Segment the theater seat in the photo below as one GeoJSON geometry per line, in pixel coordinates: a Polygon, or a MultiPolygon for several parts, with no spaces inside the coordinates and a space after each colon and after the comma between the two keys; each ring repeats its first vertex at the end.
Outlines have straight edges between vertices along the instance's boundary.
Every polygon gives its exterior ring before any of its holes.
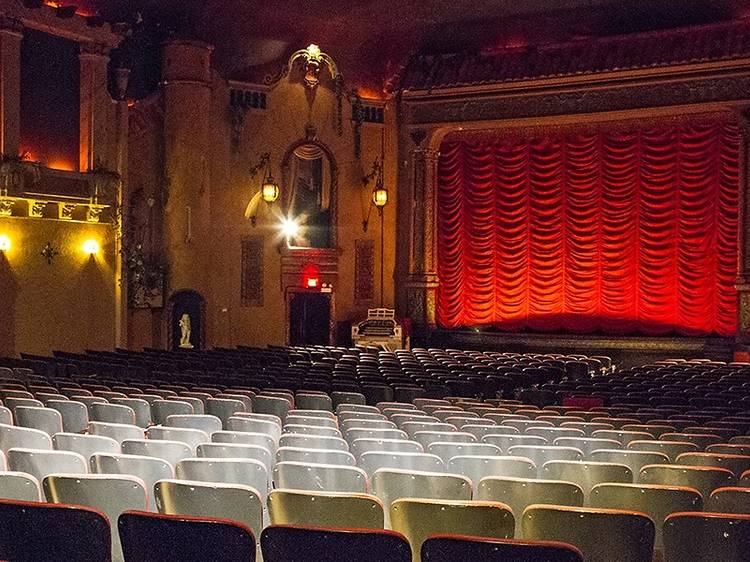
{"type": "Polygon", "coordinates": [[[63,560],[67,562],[107,562],[111,561],[110,531],[109,524],[104,514],[93,509],[77,506],[30,502],[0,500],[0,559],[18,562],[49,562],[63,560]]]}
{"type": "Polygon", "coordinates": [[[621,509],[645,513],[651,518],[655,525],[655,549],[662,550],[662,530],[665,519],[672,513],[687,511],[697,511],[702,509],[703,502],[700,494],[692,488],[668,486],[639,484],[626,484],[604,483],[594,487],[591,494],[590,505],[596,508],[621,509]]]}
{"type": "Polygon", "coordinates": [[[490,538],[513,538],[515,526],[513,514],[508,506],[498,502],[478,501],[427,500],[411,499],[401,499],[393,502],[390,509],[391,528],[405,536],[411,545],[414,562],[419,562],[421,548],[424,541],[432,535],[450,533],[490,538]]]}
{"type": "Polygon", "coordinates": [[[389,531],[308,528],[288,526],[270,526],[263,530],[261,537],[261,546],[264,562],[339,562],[343,560],[350,560],[360,562],[411,562],[412,558],[409,543],[402,535],[389,531]]]}
{"type": "Polygon", "coordinates": [[[487,477],[481,480],[474,499],[500,502],[511,507],[516,521],[516,538],[521,536],[521,517],[525,509],[530,505],[537,503],[582,507],[584,498],[583,490],[578,486],[570,482],[532,479],[487,477]]]}
{"type": "Polygon", "coordinates": [[[226,562],[254,562],[256,553],[255,539],[250,529],[235,521],[192,517],[181,515],[164,515],[135,511],[127,511],[119,517],[118,526],[125,562],[200,562],[216,557],[226,562]]]}
{"type": "Polygon", "coordinates": [[[710,512],[744,514],[750,514],[750,488],[734,487],[722,487],[714,490],[705,503],[705,509],[710,512]]]}
{"type": "Polygon", "coordinates": [[[686,512],[673,514],[667,518],[664,527],[665,562],[747,562],[750,551],[750,515],[686,512]]]}
{"type": "Polygon", "coordinates": [[[271,523],[275,525],[286,525],[370,529],[384,529],[384,515],[382,502],[375,496],[364,494],[286,490],[279,489],[272,491],[268,498],[268,507],[271,523]]]}
{"type": "Polygon", "coordinates": [[[453,535],[443,535],[429,538],[422,544],[421,555],[422,562],[466,562],[471,561],[494,562],[512,562],[516,561],[531,562],[583,562],[583,557],[580,551],[571,545],[559,542],[545,541],[530,541],[503,539],[492,539],[453,535]]]}
{"type": "Polygon", "coordinates": [[[161,480],[154,486],[154,496],[159,513],[175,515],[188,515],[197,517],[230,519],[241,523],[258,535],[262,529],[263,503],[259,492],[249,486],[234,484],[171,480],[161,480]]]}
{"type": "Polygon", "coordinates": [[[579,548],[587,562],[651,562],[654,542],[654,523],[644,514],[636,512],[617,510],[569,507],[546,505],[533,505],[524,510],[522,522],[523,536],[528,539],[561,541],[570,543],[579,548]]]}

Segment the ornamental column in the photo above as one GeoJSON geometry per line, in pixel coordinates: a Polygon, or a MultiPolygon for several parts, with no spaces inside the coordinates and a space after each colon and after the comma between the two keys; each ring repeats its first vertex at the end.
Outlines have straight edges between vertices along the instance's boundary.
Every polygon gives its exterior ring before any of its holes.
{"type": "Polygon", "coordinates": [[[739,225],[738,248],[738,277],[736,285],[737,293],[737,320],[736,343],[738,347],[744,350],[750,350],[750,159],[750,108],[745,108],[739,112],[740,144],[740,159],[739,212],[738,221],[739,225]]]}
{"type": "Polygon", "coordinates": [[[165,250],[169,265],[169,283],[171,291],[189,288],[207,295],[210,257],[212,249],[210,223],[210,160],[212,151],[211,140],[211,46],[198,41],[174,40],[162,45],[162,92],[164,108],[164,180],[165,215],[164,230],[165,250]]]}
{"type": "Polygon", "coordinates": [[[108,147],[107,127],[111,117],[110,107],[112,103],[107,87],[108,79],[109,47],[93,43],[81,43],[79,57],[80,78],[79,153],[79,171],[84,172],[94,169],[98,164],[108,169],[114,169],[114,162],[109,162],[108,154],[104,153],[108,147]]]}
{"type": "Polygon", "coordinates": [[[0,14],[0,154],[9,155],[18,155],[20,147],[20,118],[21,42],[23,35],[23,26],[19,21],[0,14]]]}
{"type": "Polygon", "coordinates": [[[436,296],[438,285],[436,243],[437,236],[436,217],[437,169],[438,151],[424,145],[427,134],[422,130],[415,130],[410,134],[415,146],[410,152],[411,168],[411,225],[409,269],[405,284],[407,299],[407,314],[412,319],[414,335],[418,342],[425,342],[430,330],[436,327],[436,296]]]}

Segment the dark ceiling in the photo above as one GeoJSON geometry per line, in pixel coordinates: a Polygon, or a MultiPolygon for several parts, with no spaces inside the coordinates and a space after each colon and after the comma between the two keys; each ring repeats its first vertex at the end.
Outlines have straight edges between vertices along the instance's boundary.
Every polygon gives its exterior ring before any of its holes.
{"type": "Polygon", "coordinates": [[[610,35],[707,23],[750,16],[750,0],[382,0],[172,0],[80,0],[85,9],[98,12],[110,21],[139,22],[122,56],[132,65],[146,65],[144,84],[153,79],[148,76],[149,59],[154,67],[158,42],[171,35],[199,38],[215,45],[215,64],[226,77],[258,79],[258,68],[263,72],[284,61],[291,52],[314,42],[335,59],[347,82],[369,93],[381,92],[384,81],[394,74],[409,56],[416,53],[438,53],[500,49],[504,47],[555,42],[589,36],[610,35]]]}

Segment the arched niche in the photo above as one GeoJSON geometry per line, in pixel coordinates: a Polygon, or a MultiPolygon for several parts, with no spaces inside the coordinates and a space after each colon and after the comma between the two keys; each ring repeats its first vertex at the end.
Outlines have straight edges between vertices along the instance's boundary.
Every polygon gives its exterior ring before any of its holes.
{"type": "Polygon", "coordinates": [[[335,248],[337,244],[337,208],[338,168],[332,152],[327,146],[314,138],[305,138],[292,143],[287,149],[281,162],[283,205],[287,216],[298,221],[301,227],[299,236],[290,241],[290,245],[299,247],[320,248],[335,248]]]}
{"type": "Polygon", "coordinates": [[[199,350],[204,348],[205,306],[205,300],[201,294],[191,289],[183,289],[175,292],[169,297],[168,304],[168,346],[169,350],[188,349],[194,349],[199,350]],[[182,332],[182,323],[184,314],[189,318],[189,343],[191,347],[181,346],[182,332]]]}

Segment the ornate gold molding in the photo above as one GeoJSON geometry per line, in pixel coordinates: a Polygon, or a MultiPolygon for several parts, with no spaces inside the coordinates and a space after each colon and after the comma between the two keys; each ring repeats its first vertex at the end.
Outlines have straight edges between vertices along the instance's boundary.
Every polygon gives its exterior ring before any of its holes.
{"type": "Polygon", "coordinates": [[[578,86],[575,90],[565,89],[537,92],[487,93],[462,97],[457,99],[433,96],[403,98],[403,117],[406,124],[440,124],[582,114],[722,102],[744,102],[750,100],[750,74],[734,75],[707,76],[688,80],[676,80],[668,82],[621,84],[594,89],[578,86]]]}

